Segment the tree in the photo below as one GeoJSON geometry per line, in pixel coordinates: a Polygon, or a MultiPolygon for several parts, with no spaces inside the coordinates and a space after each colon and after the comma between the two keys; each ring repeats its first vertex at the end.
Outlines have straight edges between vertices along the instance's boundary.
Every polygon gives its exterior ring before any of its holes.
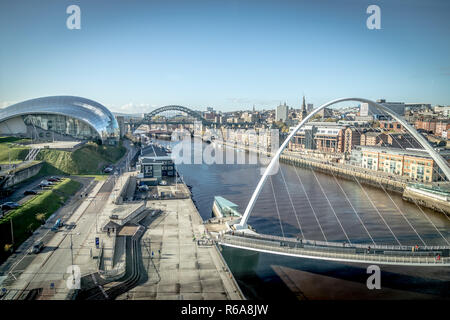
{"type": "Polygon", "coordinates": [[[42,225],[45,221],[45,214],[43,213],[38,213],[36,214],[36,218],[42,225]]]}

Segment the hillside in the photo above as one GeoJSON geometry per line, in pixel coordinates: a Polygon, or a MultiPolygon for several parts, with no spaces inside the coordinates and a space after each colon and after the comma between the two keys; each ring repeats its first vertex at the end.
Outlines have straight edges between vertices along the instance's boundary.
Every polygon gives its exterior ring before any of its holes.
{"type": "Polygon", "coordinates": [[[48,174],[96,174],[101,173],[102,168],[106,165],[117,161],[126,153],[126,148],[122,146],[121,142],[119,146],[110,146],[98,145],[94,143],[89,143],[77,150],[72,152],[50,149],[42,149],[35,160],[45,161],[47,163],[42,170],[48,174]]]}
{"type": "Polygon", "coordinates": [[[17,142],[24,141],[20,138],[8,137],[0,137],[0,163],[8,163],[9,161],[14,162],[21,160],[24,160],[28,153],[30,148],[17,144],[17,142]]]}

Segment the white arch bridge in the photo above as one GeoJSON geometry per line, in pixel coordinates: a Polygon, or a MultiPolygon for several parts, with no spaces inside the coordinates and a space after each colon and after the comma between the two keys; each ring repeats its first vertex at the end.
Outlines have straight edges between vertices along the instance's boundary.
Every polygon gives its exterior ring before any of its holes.
{"type": "Polygon", "coordinates": [[[256,201],[267,179],[272,173],[282,153],[296,133],[316,114],[327,107],[341,102],[354,101],[368,103],[383,111],[401,124],[420,144],[426,150],[442,171],[443,175],[450,181],[450,169],[445,159],[430,145],[426,139],[401,117],[390,109],[383,105],[364,98],[341,98],[326,103],[315,109],[304,119],[299,123],[275,153],[255,189],[243,215],[238,223],[234,223],[231,230],[218,236],[218,243],[225,246],[281,255],[323,260],[372,264],[404,265],[417,266],[450,266],[450,244],[447,239],[442,236],[447,244],[443,246],[428,246],[424,244],[417,248],[411,246],[395,245],[360,244],[309,240],[296,238],[279,237],[259,234],[249,229],[247,223],[256,201]]]}

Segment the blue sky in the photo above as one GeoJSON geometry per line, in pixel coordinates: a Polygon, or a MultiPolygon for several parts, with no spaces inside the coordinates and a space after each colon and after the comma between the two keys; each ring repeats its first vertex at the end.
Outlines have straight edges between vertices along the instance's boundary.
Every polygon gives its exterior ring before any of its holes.
{"type": "Polygon", "coordinates": [[[144,112],[163,105],[179,104],[199,109],[209,106],[226,111],[244,108],[273,108],[281,101],[295,107],[300,106],[302,93],[315,105],[343,96],[355,96],[373,99],[384,98],[390,101],[421,102],[450,105],[450,1],[378,0],[254,1],[250,0],[172,1],[103,0],[75,1],[54,0],[50,1],[2,0],[0,4],[0,106],[40,96],[65,94],[82,96],[98,101],[115,111],[128,112],[144,112]],[[81,7],[81,30],[66,29],[66,7],[75,3],[81,7]],[[369,30],[366,26],[366,9],[372,3],[381,7],[381,30],[369,30]]]}

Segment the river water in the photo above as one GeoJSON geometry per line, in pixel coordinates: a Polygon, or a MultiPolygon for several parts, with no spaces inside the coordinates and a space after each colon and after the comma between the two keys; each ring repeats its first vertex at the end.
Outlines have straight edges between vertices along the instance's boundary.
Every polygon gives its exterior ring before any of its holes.
{"type": "MultiPolygon", "coordinates": [[[[442,214],[404,201],[399,194],[360,184],[356,181],[344,180],[308,169],[280,163],[279,172],[267,180],[248,221],[259,233],[286,236],[301,236],[307,239],[363,243],[415,245],[448,245],[450,241],[450,219],[442,214]]],[[[247,298],[306,299],[404,299],[408,298],[419,299],[450,298],[450,274],[447,268],[382,267],[383,288],[379,290],[368,290],[366,284],[367,275],[366,266],[253,253],[237,249],[223,248],[223,254],[247,298]]],[[[207,220],[211,215],[214,196],[221,196],[237,204],[242,214],[261,176],[261,163],[249,164],[249,154],[233,150],[235,159],[245,157],[245,164],[178,164],[177,168],[187,184],[192,187],[193,198],[202,217],[207,220]]],[[[225,160],[227,148],[196,141],[195,151],[208,149],[208,153],[217,154],[222,153],[225,160]]],[[[175,152],[174,142],[158,140],[163,145],[171,145],[175,152]]],[[[183,154],[173,152],[179,156],[183,154]]]]}

